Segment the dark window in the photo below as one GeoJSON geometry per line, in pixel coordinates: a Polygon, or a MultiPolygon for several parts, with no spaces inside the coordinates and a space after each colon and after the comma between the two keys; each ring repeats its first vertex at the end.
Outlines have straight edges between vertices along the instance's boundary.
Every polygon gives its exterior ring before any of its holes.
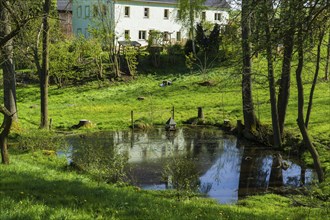
{"type": "Polygon", "coordinates": [[[164,9],[164,19],[169,19],[169,9],[164,9]]]}
{"type": "Polygon", "coordinates": [[[129,40],[130,38],[130,31],[129,30],[125,30],[124,33],[125,36],[125,40],[129,40]]]}
{"type": "Polygon", "coordinates": [[[176,32],[176,39],[177,41],[181,41],[181,32],[176,32]]]}
{"type": "Polygon", "coordinates": [[[130,7],[126,6],[125,7],[125,17],[129,17],[130,15],[130,7]]]}
{"type": "Polygon", "coordinates": [[[149,18],[149,8],[144,8],[144,16],[145,18],[149,18]]]}
{"type": "Polygon", "coordinates": [[[206,12],[202,12],[202,17],[201,15],[202,19],[201,17],[202,20],[206,20],[206,12]]]}
{"type": "Polygon", "coordinates": [[[139,31],[139,39],[141,40],[145,40],[146,38],[146,31],[142,30],[143,31],[139,31]]]}
{"type": "Polygon", "coordinates": [[[221,13],[215,13],[215,15],[214,20],[221,21],[221,13]]]}

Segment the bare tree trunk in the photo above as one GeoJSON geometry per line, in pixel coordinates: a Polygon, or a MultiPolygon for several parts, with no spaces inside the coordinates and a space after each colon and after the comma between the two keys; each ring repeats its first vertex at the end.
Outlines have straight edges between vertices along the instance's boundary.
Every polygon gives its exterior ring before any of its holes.
{"type": "Polygon", "coordinates": [[[269,89],[270,93],[271,113],[272,118],[273,138],[273,145],[276,149],[277,148],[281,147],[281,137],[280,133],[278,115],[276,99],[276,93],[274,75],[273,63],[272,46],[272,42],[269,24],[269,20],[268,13],[270,11],[271,7],[269,0],[264,0],[265,7],[264,14],[265,20],[266,20],[264,25],[266,38],[266,49],[267,55],[268,69],[268,73],[269,89]]]}
{"type": "MultiPolygon", "coordinates": [[[[1,48],[1,55],[3,59],[1,61],[3,72],[4,99],[4,104],[7,110],[14,114],[12,118],[15,121],[19,120],[18,119],[17,115],[16,94],[16,80],[14,67],[13,60],[13,50],[12,39],[11,39],[7,41],[7,43],[2,47],[1,48]]],[[[9,16],[7,11],[3,8],[1,8],[1,20],[3,21],[4,25],[2,25],[0,32],[0,38],[7,35],[11,32],[11,27],[9,21],[9,16]]],[[[8,0],[5,4],[9,4],[8,0]]]]}
{"type": "Polygon", "coordinates": [[[328,30],[329,34],[328,32],[328,38],[327,53],[326,63],[325,72],[325,80],[329,80],[329,72],[330,66],[329,68],[330,64],[330,29],[328,30]]]}
{"type": "Polygon", "coordinates": [[[303,46],[304,42],[302,30],[302,24],[299,26],[301,26],[298,34],[298,39],[297,43],[298,49],[298,65],[296,71],[296,78],[298,93],[298,117],[297,122],[300,130],[303,137],[303,140],[305,145],[311,154],[313,159],[314,165],[314,167],[317,173],[319,182],[323,182],[324,178],[324,174],[321,165],[319,158],[318,152],[317,151],[313,145],[307,129],[304,122],[304,117],[303,113],[304,111],[304,94],[303,89],[302,76],[301,78],[303,68],[304,60],[304,55],[303,46]]]}
{"type": "Polygon", "coordinates": [[[3,129],[1,133],[0,134],[0,139],[1,153],[2,163],[5,164],[9,164],[9,157],[7,144],[8,140],[8,135],[9,135],[12,124],[12,117],[8,111],[5,113],[1,112],[4,114],[3,129]]]}
{"type": "Polygon", "coordinates": [[[49,45],[48,47],[49,41],[49,23],[48,18],[50,11],[51,0],[45,0],[44,5],[43,29],[43,34],[42,41],[43,45],[42,56],[42,66],[41,68],[42,70],[40,74],[40,79],[41,111],[41,117],[40,128],[47,129],[48,129],[48,93],[49,71],[49,45]]]}
{"type": "MultiPolygon", "coordinates": [[[[4,115],[3,122],[1,128],[3,129],[0,134],[0,141],[2,164],[9,164],[9,156],[7,148],[7,142],[8,136],[12,125],[13,117],[17,121],[16,98],[16,82],[13,61],[13,51],[12,40],[11,38],[4,43],[4,45],[1,45],[1,55],[4,60],[1,60],[3,72],[4,98],[4,103],[5,107],[1,108],[0,112],[4,115]]],[[[3,24],[0,28],[0,40],[7,36],[11,33],[11,27],[9,22],[9,18],[8,11],[1,5],[5,4],[9,5],[9,1],[0,0],[0,18],[3,24]]]]}
{"type": "Polygon", "coordinates": [[[284,49],[283,54],[282,69],[279,90],[277,107],[278,109],[279,127],[282,138],[283,137],[285,118],[290,94],[291,68],[292,57],[294,44],[294,18],[292,6],[288,4],[288,0],[283,1],[283,5],[284,4],[283,8],[284,12],[283,11],[284,32],[283,45],[284,49]]]}
{"type": "Polygon", "coordinates": [[[314,92],[317,82],[317,80],[319,72],[320,64],[321,52],[321,48],[324,36],[324,30],[321,30],[320,34],[319,35],[319,40],[317,48],[317,54],[315,72],[314,77],[310,93],[308,106],[306,116],[305,123],[305,127],[308,128],[309,121],[312,107],[313,103],[313,98],[314,92]]]}
{"type": "Polygon", "coordinates": [[[252,94],[251,66],[251,60],[250,37],[250,4],[249,0],[242,0],[242,16],[241,20],[242,34],[242,41],[243,61],[242,84],[242,89],[243,111],[245,130],[245,134],[246,132],[250,133],[251,131],[256,129],[256,118],[254,110],[252,94]]]}

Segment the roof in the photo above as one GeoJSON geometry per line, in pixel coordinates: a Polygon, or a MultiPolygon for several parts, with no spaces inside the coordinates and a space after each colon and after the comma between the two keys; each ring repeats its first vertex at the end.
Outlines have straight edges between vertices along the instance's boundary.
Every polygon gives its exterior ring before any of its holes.
{"type": "Polygon", "coordinates": [[[176,123],[172,117],[166,122],[166,125],[176,125],[176,123]]]}
{"type": "MultiPolygon", "coordinates": [[[[230,6],[226,0],[206,0],[205,3],[205,5],[211,7],[226,8],[230,8],[230,6]]],[[[131,1],[146,2],[158,3],[169,4],[175,4],[179,1],[177,0],[133,0],[131,1]]]]}
{"type": "Polygon", "coordinates": [[[128,45],[136,47],[140,47],[141,45],[139,42],[135,41],[118,41],[119,45],[122,46],[128,46],[128,45]]]}
{"type": "Polygon", "coordinates": [[[60,11],[72,11],[72,0],[57,0],[57,10],[60,11]]]}

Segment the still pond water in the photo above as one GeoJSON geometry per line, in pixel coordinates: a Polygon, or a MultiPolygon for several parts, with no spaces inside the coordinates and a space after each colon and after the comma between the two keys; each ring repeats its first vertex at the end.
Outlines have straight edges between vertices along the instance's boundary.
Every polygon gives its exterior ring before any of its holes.
{"type": "Polygon", "coordinates": [[[117,152],[128,155],[130,167],[130,176],[132,183],[144,189],[157,190],[163,190],[170,186],[163,181],[165,163],[174,158],[194,158],[195,168],[196,166],[200,185],[199,190],[207,196],[215,199],[221,203],[235,203],[241,197],[259,192],[265,191],[271,186],[279,186],[298,187],[304,184],[310,183],[314,177],[313,171],[309,169],[302,169],[298,164],[294,163],[289,159],[284,160],[289,167],[285,169],[276,170],[272,169],[273,160],[275,152],[270,151],[266,148],[251,147],[247,147],[237,141],[236,137],[224,134],[222,131],[213,128],[195,127],[191,128],[181,128],[174,132],[167,132],[162,128],[158,128],[145,132],[139,132],[125,131],[101,133],[76,137],[70,137],[68,140],[71,149],[67,156],[74,160],[75,156],[79,150],[93,146],[93,150],[97,150],[100,146],[103,148],[114,148],[117,152]],[[272,171],[278,173],[275,175],[271,175],[272,171]]]}

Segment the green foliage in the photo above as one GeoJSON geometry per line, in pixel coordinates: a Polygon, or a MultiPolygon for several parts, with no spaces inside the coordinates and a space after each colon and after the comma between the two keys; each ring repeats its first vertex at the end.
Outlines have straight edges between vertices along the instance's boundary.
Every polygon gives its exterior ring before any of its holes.
{"type": "Polygon", "coordinates": [[[84,142],[83,148],[75,149],[72,156],[73,162],[74,167],[78,168],[92,175],[98,182],[117,183],[123,183],[127,181],[127,177],[126,170],[128,166],[128,156],[124,153],[120,153],[115,149],[109,146],[98,145],[96,140],[87,144],[87,140],[80,140],[84,142]]]}
{"type": "Polygon", "coordinates": [[[163,38],[163,34],[159,31],[155,30],[150,30],[148,34],[148,48],[149,48],[154,45],[158,46],[161,45],[162,45],[163,38]]]}
{"type": "Polygon", "coordinates": [[[128,70],[129,74],[129,75],[134,76],[137,72],[138,60],[137,62],[138,50],[134,47],[130,46],[126,46],[124,49],[124,54],[128,70]]]}
{"type": "Polygon", "coordinates": [[[66,142],[63,136],[56,135],[54,132],[42,130],[31,130],[20,134],[17,138],[18,144],[18,150],[21,151],[40,151],[38,150],[54,151],[65,148],[66,144],[66,142]]]}
{"type": "MultiPolygon", "coordinates": [[[[193,41],[189,39],[190,40],[187,40],[186,44],[185,42],[184,51],[185,55],[190,55],[188,54],[193,53],[193,41]]],[[[199,52],[199,48],[198,45],[195,45],[195,50],[197,54],[199,52]]]]}
{"type": "Polygon", "coordinates": [[[172,157],[165,166],[162,174],[163,178],[167,183],[170,187],[171,184],[173,188],[179,191],[193,192],[197,192],[198,189],[200,184],[199,178],[199,174],[197,170],[197,168],[192,158],[172,157]]]}
{"type": "Polygon", "coordinates": [[[55,82],[58,87],[74,82],[80,81],[84,79],[95,78],[102,75],[102,60],[103,56],[101,46],[97,40],[93,39],[88,40],[82,37],[72,39],[68,40],[60,41],[55,42],[50,45],[50,76],[53,77],[55,82]]]}
{"type": "Polygon", "coordinates": [[[219,49],[221,41],[220,34],[220,25],[216,24],[214,26],[211,32],[208,35],[209,30],[204,30],[203,27],[202,23],[198,23],[196,29],[196,44],[201,48],[201,52],[209,54],[207,55],[210,56],[215,56],[217,53],[219,49]]]}

